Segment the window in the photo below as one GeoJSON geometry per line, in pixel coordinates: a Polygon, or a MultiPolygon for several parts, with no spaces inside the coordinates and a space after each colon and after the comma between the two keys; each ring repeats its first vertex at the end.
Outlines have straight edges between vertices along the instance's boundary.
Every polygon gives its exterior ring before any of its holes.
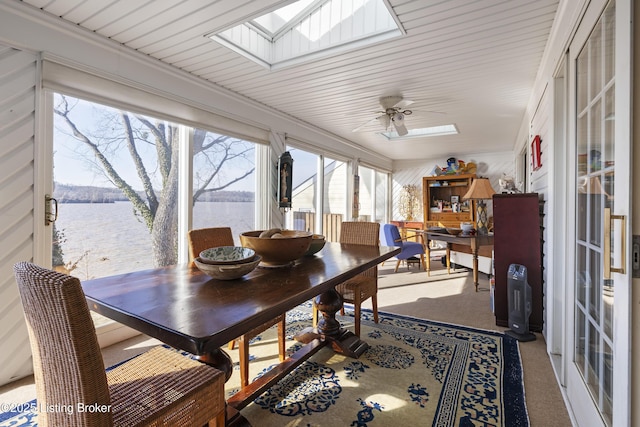
{"type": "Polygon", "coordinates": [[[320,210],[317,207],[317,185],[319,162],[320,156],[297,148],[288,146],[287,149],[290,153],[293,159],[292,174],[292,208],[287,214],[285,218],[285,227],[289,229],[310,231],[314,233],[320,233],[319,227],[316,227],[316,212],[320,210]]]}
{"type": "Polygon", "coordinates": [[[255,166],[255,144],[244,140],[199,129],[190,129],[180,124],[63,95],[57,93],[54,97],[54,197],[59,201],[59,217],[53,229],[54,237],[53,253],[54,267],[68,272],[82,279],[86,279],[177,263],[178,246],[186,237],[178,235],[178,220],[180,215],[188,215],[191,211],[180,212],[178,207],[181,147],[186,147],[191,136],[193,149],[193,227],[230,226],[235,234],[254,228],[255,166]]]}
{"type": "Polygon", "coordinates": [[[177,124],[62,95],[56,94],[54,98],[54,197],[59,201],[59,216],[54,229],[54,250],[58,265],[53,267],[64,270],[84,280],[119,273],[175,263],[177,235],[177,148],[180,143],[177,124]]]}
{"type": "Polygon", "coordinates": [[[199,129],[195,129],[193,139],[193,228],[218,227],[231,227],[236,244],[239,244],[239,235],[244,232],[255,228],[255,190],[256,186],[255,171],[255,144],[244,140],[199,129]]]}
{"type": "Polygon", "coordinates": [[[349,178],[348,169],[348,164],[343,161],[325,158],[324,175],[323,221],[323,233],[326,237],[327,241],[339,241],[339,224],[348,218],[347,213],[348,200],[347,183],[349,178]]]}
{"type": "Polygon", "coordinates": [[[360,178],[359,197],[360,206],[359,215],[359,220],[363,221],[382,222],[386,221],[387,215],[388,195],[388,182],[387,173],[363,166],[359,166],[359,173],[360,178]]]}

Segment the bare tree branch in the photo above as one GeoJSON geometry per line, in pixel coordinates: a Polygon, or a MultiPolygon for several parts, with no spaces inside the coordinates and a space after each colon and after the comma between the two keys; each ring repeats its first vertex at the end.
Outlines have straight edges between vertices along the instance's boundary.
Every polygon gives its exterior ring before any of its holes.
{"type": "Polygon", "coordinates": [[[63,95],[61,105],[55,108],[53,112],[63,118],[73,133],[74,137],[90,148],[93,153],[109,178],[125,195],[133,204],[135,210],[139,211],[145,220],[147,226],[151,231],[153,224],[153,217],[147,205],[134,189],[125,181],[121,177],[113,167],[109,160],[104,156],[97,145],[78,129],[74,122],[70,119],[69,114],[68,102],[63,95]]]}
{"type": "Polygon", "coordinates": [[[135,139],[131,125],[130,119],[127,113],[121,111],[121,116],[124,127],[126,139],[130,154],[136,168],[139,177],[142,182],[143,186],[148,202],[149,207],[151,214],[155,216],[155,214],[158,208],[158,201],[148,173],[135,145],[135,139]]]}

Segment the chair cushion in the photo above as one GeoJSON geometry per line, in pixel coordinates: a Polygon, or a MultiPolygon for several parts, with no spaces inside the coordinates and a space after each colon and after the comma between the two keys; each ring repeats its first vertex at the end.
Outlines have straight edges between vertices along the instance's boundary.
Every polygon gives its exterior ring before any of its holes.
{"type": "Polygon", "coordinates": [[[403,247],[402,252],[395,257],[395,258],[404,260],[413,256],[418,255],[426,253],[422,244],[417,242],[410,242],[405,241],[403,247]]]}
{"type": "Polygon", "coordinates": [[[224,393],[225,377],[223,373],[174,350],[161,347],[156,347],[106,372],[112,401],[110,410],[113,414],[115,426],[159,425],[172,426],[188,426],[205,425],[224,409],[225,402],[224,393]]]}
{"type": "Polygon", "coordinates": [[[383,227],[383,234],[386,247],[387,246],[397,246],[402,247],[406,243],[401,240],[401,238],[398,227],[392,224],[384,224],[383,227]]]}
{"type": "Polygon", "coordinates": [[[351,279],[336,286],[336,290],[340,293],[345,302],[353,303],[355,300],[355,296],[358,291],[360,293],[361,301],[363,301],[377,293],[377,279],[374,277],[359,275],[351,279]]]}

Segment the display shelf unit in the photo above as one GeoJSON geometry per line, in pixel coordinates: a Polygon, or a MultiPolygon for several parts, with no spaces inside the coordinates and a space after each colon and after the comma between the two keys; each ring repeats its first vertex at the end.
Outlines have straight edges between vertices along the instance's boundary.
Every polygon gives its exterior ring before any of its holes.
{"type": "Polygon", "coordinates": [[[434,227],[452,227],[459,228],[461,222],[471,222],[475,223],[475,210],[473,201],[466,201],[462,200],[463,195],[468,191],[472,181],[476,176],[475,174],[461,174],[459,175],[443,175],[439,176],[423,177],[423,212],[425,228],[434,227]]]}

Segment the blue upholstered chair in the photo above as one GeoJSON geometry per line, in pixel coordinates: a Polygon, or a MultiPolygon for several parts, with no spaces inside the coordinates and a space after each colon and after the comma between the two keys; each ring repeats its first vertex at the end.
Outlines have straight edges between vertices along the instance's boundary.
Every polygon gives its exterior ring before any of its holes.
{"type": "Polygon", "coordinates": [[[392,224],[384,224],[382,230],[382,241],[385,246],[397,246],[402,249],[400,254],[396,255],[397,263],[394,271],[397,272],[399,266],[402,261],[412,257],[419,256],[421,266],[425,266],[424,261],[425,248],[421,243],[410,241],[401,238],[399,230],[397,226],[392,224]]]}

